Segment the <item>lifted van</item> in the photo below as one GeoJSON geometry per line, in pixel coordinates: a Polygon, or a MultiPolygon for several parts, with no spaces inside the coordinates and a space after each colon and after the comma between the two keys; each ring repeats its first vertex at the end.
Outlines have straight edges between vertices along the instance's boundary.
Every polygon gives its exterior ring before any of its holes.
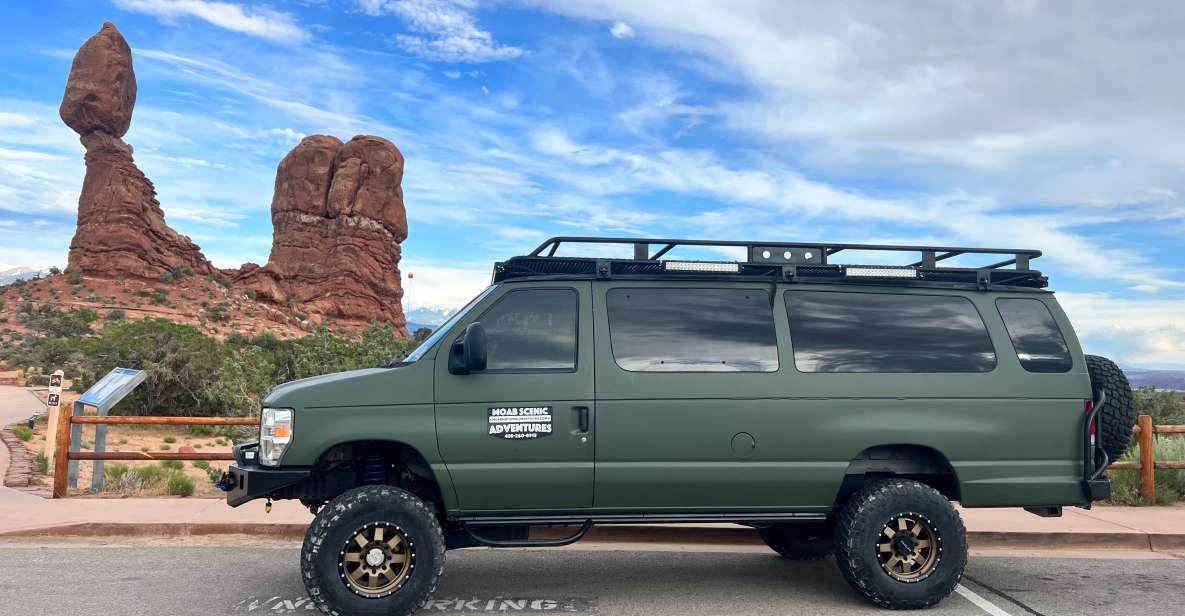
{"type": "Polygon", "coordinates": [[[924,608],[950,595],[962,576],[967,556],[966,532],[952,501],[964,507],[1020,507],[1047,517],[1109,497],[1110,485],[1102,471],[1128,446],[1135,418],[1130,386],[1115,363],[1083,353],[1073,329],[1033,262],[1041,252],[1012,249],[558,237],[521,256],[494,265],[493,283],[406,357],[383,367],[294,381],[276,388],[264,402],[259,441],[235,447],[236,462],[222,480],[231,507],[256,499],[298,499],[316,513],[303,545],[300,570],[311,599],[327,614],[412,614],[431,596],[449,548],[561,545],[577,541],[595,524],[729,522],[751,526],[783,558],[818,559],[834,553],[840,572],[857,592],[884,608],[924,608]],[[559,255],[561,247],[602,255],[609,243],[632,247],[632,259],[559,255]],[[744,259],[735,261],[676,260],[670,254],[712,250],[744,259]],[[573,530],[567,537],[541,538],[531,530],[560,524],[573,530]],[[908,265],[856,265],[840,261],[857,251],[865,262],[901,261],[908,265]]]}

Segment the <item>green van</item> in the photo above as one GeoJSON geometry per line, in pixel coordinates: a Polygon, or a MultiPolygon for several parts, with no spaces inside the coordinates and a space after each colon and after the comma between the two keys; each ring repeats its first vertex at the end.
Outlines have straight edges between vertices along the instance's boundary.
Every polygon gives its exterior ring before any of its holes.
{"type": "Polygon", "coordinates": [[[1130,387],[1115,363],[1085,354],[1042,274],[1031,267],[1036,250],[614,238],[557,238],[531,252],[495,265],[493,283],[409,355],[382,367],[299,380],[278,387],[265,399],[258,443],[240,444],[222,486],[232,507],[256,499],[299,499],[315,513],[301,555],[302,576],[311,599],[328,614],[411,614],[431,596],[449,548],[560,545],[578,541],[594,524],[728,522],[750,526],[783,558],[818,559],[834,553],[840,571],[857,592],[884,608],[927,608],[951,594],[961,577],[968,554],[964,528],[952,500],[964,507],[1022,507],[1041,516],[1059,516],[1064,505],[1086,507],[1110,495],[1103,469],[1127,447],[1135,420],[1130,387]],[[572,531],[567,537],[532,537],[532,530],[561,524],[572,531]],[[685,254],[731,254],[732,261],[675,259],[685,254]],[[626,258],[604,257],[615,245],[633,250],[626,258]],[[849,254],[870,265],[845,263],[849,254]]]}

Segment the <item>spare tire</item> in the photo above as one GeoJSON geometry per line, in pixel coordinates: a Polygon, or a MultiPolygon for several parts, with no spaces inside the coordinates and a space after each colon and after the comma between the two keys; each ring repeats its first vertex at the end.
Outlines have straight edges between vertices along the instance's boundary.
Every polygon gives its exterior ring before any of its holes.
{"type": "Polygon", "coordinates": [[[1137,417],[1131,386],[1123,371],[1112,361],[1100,356],[1086,355],[1087,368],[1096,400],[1100,391],[1106,393],[1106,400],[1097,418],[1099,447],[1107,454],[1110,460],[1115,461],[1128,449],[1137,417]]]}

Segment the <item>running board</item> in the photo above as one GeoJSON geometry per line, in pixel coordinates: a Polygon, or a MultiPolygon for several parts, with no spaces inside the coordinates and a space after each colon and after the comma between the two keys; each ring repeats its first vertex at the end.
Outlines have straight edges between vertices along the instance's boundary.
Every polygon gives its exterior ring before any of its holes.
{"type": "Polygon", "coordinates": [[[755,513],[739,514],[619,514],[601,515],[515,516],[459,516],[453,519],[468,526],[543,525],[600,524],[635,524],[658,523],[668,524],[709,522],[720,523],[758,523],[824,521],[828,518],[825,513],[755,513]]]}

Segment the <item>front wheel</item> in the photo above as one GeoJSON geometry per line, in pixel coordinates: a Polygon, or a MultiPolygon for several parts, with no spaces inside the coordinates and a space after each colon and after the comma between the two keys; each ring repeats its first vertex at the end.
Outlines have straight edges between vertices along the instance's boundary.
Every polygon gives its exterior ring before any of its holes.
{"type": "Polygon", "coordinates": [[[395,487],[375,485],[357,488],[340,495],[320,510],[307,531],[301,554],[302,578],[309,596],[321,611],[334,616],[351,614],[397,616],[411,615],[420,609],[434,591],[443,567],[445,547],[443,535],[436,517],[425,503],[409,492],[395,487]]]}
{"type": "Polygon", "coordinates": [[[958,513],[947,499],[934,489],[915,481],[900,479],[876,481],[859,491],[840,510],[836,535],[836,559],[842,574],[851,586],[872,602],[889,609],[922,609],[934,605],[951,594],[961,579],[967,559],[966,532],[958,513]]]}

